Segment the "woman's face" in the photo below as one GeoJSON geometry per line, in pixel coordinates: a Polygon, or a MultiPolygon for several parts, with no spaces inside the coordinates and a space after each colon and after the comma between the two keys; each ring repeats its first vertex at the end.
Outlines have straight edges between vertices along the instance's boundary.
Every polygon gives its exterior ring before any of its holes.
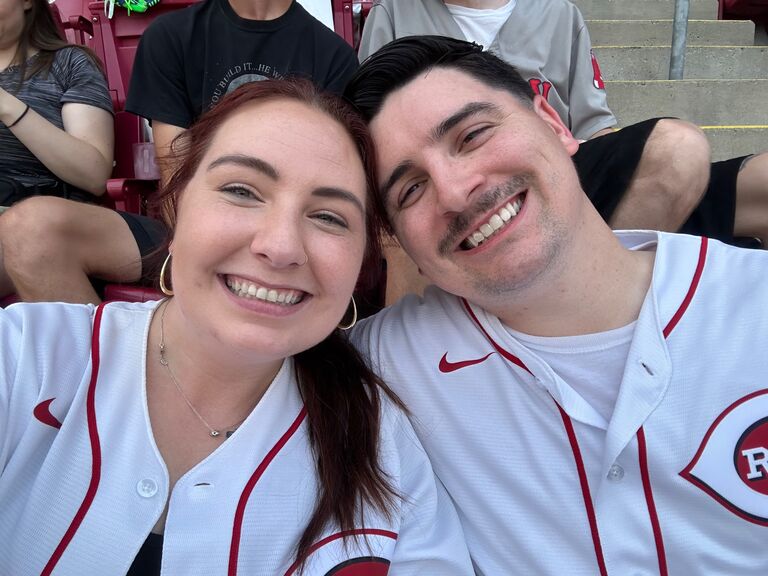
{"type": "MultiPolygon", "coordinates": [[[[7,49],[14,48],[18,42],[24,25],[24,12],[32,7],[32,0],[0,0],[0,49],[7,49]]],[[[0,62],[0,67],[9,63],[0,62]]]]}
{"type": "Polygon", "coordinates": [[[355,145],[342,126],[325,114],[296,101],[277,99],[246,105],[221,124],[193,178],[180,198],[175,234],[171,246],[173,287],[177,305],[197,335],[260,360],[277,360],[305,350],[324,339],[341,320],[349,304],[366,248],[366,178],[355,145]]]}

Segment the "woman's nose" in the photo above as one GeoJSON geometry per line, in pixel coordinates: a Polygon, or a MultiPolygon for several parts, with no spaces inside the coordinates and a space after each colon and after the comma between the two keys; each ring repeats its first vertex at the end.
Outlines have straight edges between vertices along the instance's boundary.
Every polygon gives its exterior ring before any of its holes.
{"type": "Polygon", "coordinates": [[[269,262],[271,266],[278,268],[284,268],[292,266],[300,266],[308,262],[308,255],[306,249],[300,216],[289,214],[272,213],[261,219],[258,227],[253,236],[250,248],[252,253],[269,262]]]}

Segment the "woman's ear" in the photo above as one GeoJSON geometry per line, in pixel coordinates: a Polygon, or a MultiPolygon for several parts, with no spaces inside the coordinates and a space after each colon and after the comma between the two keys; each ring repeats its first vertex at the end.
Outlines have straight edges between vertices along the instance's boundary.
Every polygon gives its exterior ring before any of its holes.
{"type": "Polygon", "coordinates": [[[574,155],[578,149],[579,145],[579,141],[573,136],[554,109],[542,96],[538,94],[534,96],[533,105],[534,112],[549,126],[558,138],[570,156],[574,155]]]}

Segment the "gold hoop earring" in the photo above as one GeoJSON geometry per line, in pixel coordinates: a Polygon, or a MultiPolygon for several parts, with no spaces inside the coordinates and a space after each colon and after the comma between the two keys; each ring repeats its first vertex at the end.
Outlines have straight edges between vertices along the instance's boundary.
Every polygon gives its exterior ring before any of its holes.
{"type": "Polygon", "coordinates": [[[344,331],[351,329],[355,325],[357,321],[358,314],[355,301],[352,295],[351,301],[353,313],[352,319],[350,323],[346,325],[338,324],[338,328],[344,331]]]}
{"type": "Polygon", "coordinates": [[[165,278],[166,270],[170,261],[171,257],[171,253],[168,254],[163,264],[161,269],[159,281],[161,292],[167,296],[173,296],[174,294],[173,290],[169,288],[165,282],[165,278]]]}

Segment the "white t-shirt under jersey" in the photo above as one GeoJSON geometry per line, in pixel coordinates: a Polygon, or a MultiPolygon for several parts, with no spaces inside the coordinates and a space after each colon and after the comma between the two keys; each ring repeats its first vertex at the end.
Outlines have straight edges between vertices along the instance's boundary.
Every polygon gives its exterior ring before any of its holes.
{"type": "Polygon", "coordinates": [[[502,25],[506,22],[516,5],[516,0],[509,0],[506,5],[493,9],[478,9],[446,3],[447,8],[468,40],[473,41],[481,45],[487,50],[491,45],[502,25]]]}
{"type": "Polygon", "coordinates": [[[636,323],[636,321],[622,327],[604,332],[583,335],[559,337],[546,337],[534,336],[515,331],[507,327],[508,332],[540,357],[569,385],[608,422],[610,422],[619,392],[636,323]]]}

